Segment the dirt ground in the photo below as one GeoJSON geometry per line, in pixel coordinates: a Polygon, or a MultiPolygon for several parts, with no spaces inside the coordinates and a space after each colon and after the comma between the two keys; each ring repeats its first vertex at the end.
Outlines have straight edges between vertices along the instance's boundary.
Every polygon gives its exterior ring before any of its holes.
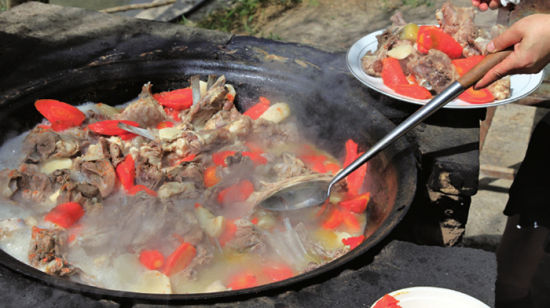
{"type": "MultiPolygon", "coordinates": [[[[374,1],[370,0],[304,0],[294,8],[277,15],[276,8],[268,8],[261,11],[259,21],[255,26],[261,37],[275,37],[283,41],[306,44],[324,50],[334,52],[345,51],[358,39],[373,31],[386,27],[390,24],[389,18],[397,10],[401,10],[406,20],[417,23],[435,23],[435,10],[443,4],[446,0],[438,0],[428,1],[431,5],[424,4],[417,6],[403,5],[401,0],[374,1]]],[[[456,0],[452,2],[457,6],[471,6],[471,0],[456,0]]]]}

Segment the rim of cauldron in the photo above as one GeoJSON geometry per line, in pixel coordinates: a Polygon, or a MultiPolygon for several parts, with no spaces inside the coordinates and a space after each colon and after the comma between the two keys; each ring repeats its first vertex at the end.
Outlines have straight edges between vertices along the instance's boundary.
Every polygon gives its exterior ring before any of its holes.
{"type": "MultiPolygon", "coordinates": [[[[269,296],[278,294],[282,291],[321,282],[339,273],[349,263],[365,254],[389,234],[403,218],[412,202],[416,189],[417,165],[409,143],[402,138],[385,151],[396,152],[392,157],[392,163],[397,173],[397,187],[407,187],[407,191],[399,190],[393,207],[378,229],[357,247],[346,254],[318,268],[282,281],[266,284],[251,288],[211,293],[167,294],[141,293],[113,290],[90,286],[49,275],[19,261],[0,249],[0,265],[45,284],[98,299],[110,299],[120,302],[143,303],[169,303],[218,302],[240,300],[264,295],[269,296]]],[[[172,76],[176,74],[193,75],[224,74],[229,82],[236,80],[243,82],[250,80],[257,81],[259,75],[263,81],[285,80],[290,87],[296,79],[303,79],[299,76],[289,76],[285,73],[238,62],[234,63],[217,61],[185,59],[170,60],[139,62],[140,67],[153,75],[160,70],[162,76],[172,76]],[[179,64],[173,66],[175,60],[179,64]]],[[[111,63],[64,72],[53,77],[28,83],[25,89],[8,92],[9,99],[0,106],[0,110],[17,105],[12,102],[27,100],[34,101],[39,93],[49,93],[54,88],[74,87],[81,84],[89,85],[98,82],[98,75],[93,72],[100,69],[102,81],[120,78],[120,80],[127,79],[125,66],[135,65],[136,61],[121,61],[115,63],[111,63]]],[[[395,126],[377,110],[369,106],[369,113],[377,119],[379,127],[387,132],[395,126]]],[[[348,97],[345,103],[360,106],[364,103],[354,97],[348,97]]],[[[182,80],[181,75],[177,80],[182,80]]]]}

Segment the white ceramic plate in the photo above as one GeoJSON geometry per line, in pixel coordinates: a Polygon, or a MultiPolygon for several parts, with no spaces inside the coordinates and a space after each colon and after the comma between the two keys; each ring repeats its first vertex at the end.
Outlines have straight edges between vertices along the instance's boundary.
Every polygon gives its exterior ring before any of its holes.
{"type": "MultiPolygon", "coordinates": [[[[352,74],[360,81],[367,86],[381,93],[396,99],[410,103],[422,105],[430,101],[411,98],[398,94],[391,89],[384,85],[381,78],[370,76],[362,69],[361,60],[368,51],[376,51],[378,44],[376,37],[385,30],[379,30],[365,36],[352,45],[347,55],[347,65],[352,74]]],[[[511,75],[511,95],[508,99],[494,101],[490,103],[482,104],[473,104],[457,99],[450,102],[444,107],[447,108],[468,109],[475,108],[483,108],[505,104],[513,102],[523,98],[535,91],[541,83],[543,79],[543,71],[536,74],[516,75],[511,75]]]]}
{"type": "MultiPolygon", "coordinates": [[[[387,293],[400,302],[397,304],[404,308],[488,308],[490,307],[473,297],[460,292],[444,288],[430,287],[413,287],[399,290],[387,293]]],[[[372,307],[382,298],[380,298],[370,307],[372,307]]]]}

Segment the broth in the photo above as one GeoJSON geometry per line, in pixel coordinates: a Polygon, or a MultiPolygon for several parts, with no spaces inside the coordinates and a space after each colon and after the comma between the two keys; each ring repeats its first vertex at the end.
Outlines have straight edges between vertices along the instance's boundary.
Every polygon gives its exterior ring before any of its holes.
{"type": "Polygon", "coordinates": [[[301,137],[289,106],[260,96],[258,103],[242,114],[235,108],[234,101],[239,95],[222,77],[208,82],[191,81],[192,87],[152,94],[150,84],[145,85],[138,99],[116,107],[89,103],[74,110],[57,101],[39,100],[35,105],[47,119],[31,130],[6,142],[0,152],[13,159],[0,161],[3,198],[0,213],[0,248],[19,260],[47,273],[102,288],[147,293],[200,293],[242,289],[283,280],[318,267],[348,252],[363,241],[366,222],[365,209],[371,195],[362,190],[367,166],[357,171],[337,187],[329,202],[321,207],[285,213],[270,212],[256,207],[259,200],[285,183],[305,178],[331,178],[341,167],[359,155],[357,145],[350,139],[346,144],[346,158],[338,159],[301,137]],[[141,130],[119,128],[120,121],[141,130]]]}

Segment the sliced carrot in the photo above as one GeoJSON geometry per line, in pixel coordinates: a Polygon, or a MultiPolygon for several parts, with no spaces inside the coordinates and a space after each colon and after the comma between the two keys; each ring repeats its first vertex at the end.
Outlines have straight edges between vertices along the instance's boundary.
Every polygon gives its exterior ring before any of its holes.
{"type": "Polygon", "coordinates": [[[192,93],[192,88],[184,88],[182,89],[177,89],[177,90],[161,92],[153,95],[153,96],[162,106],[174,109],[175,110],[183,110],[187,109],[192,106],[193,102],[192,93]]]}
{"type": "Polygon", "coordinates": [[[228,282],[227,287],[233,289],[231,290],[236,290],[249,288],[257,286],[258,284],[256,276],[250,271],[246,270],[246,271],[239,273],[236,274],[230,277],[228,282]]]}
{"type": "Polygon", "coordinates": [[[57,100],[49,99],[40,99],[35,102],[35,107],[51,124],[53,130],[57,131],[61,131],[71,127],[79,126],[86,118],[85,114],[75,107],[71,105],[57,100]]]}
{"type": "Polygon", "coordinates": [[[177,162],[175,165],[179,165],[183,163],[184,162],[189,162],[193,161],[196,157],[196,154],[190,154],[186,156],[178,161],[177,162]]]}
{"type": "Polygon", "coordinates": [[[165,107],[167,108],[164,108],[165,113],[170,117],[176,122],[180,122],[181,120],[179,115],[179,111],[171,108],[165,107]]]}
{"type": "Polygon", "coordinates": [[[256,166],[259,165],[265,164],[267,163],[267,159],[264,157],[262,155],[263,152],[244,151],[243,153],[242,151],[242,155],[246,157],[249,157],[256,166]]]}
{"type": "Polygon", "coordinates": [[[126,191],[129,191],[134,185],[135,177],[136,173],[135,168],[135,163],[133,158],[131,154],[128,154],[122,162],[118,164],[115,170],[120,182],[126,191]]]}
{"type": "Polygon", "coordinates": [[[294,276],[294,272],[288,265],[281,263],[274,263],[263,267],[262,271],[265,276],[267,276],[270,281],[271,282],[275,282],[283,280],[290,278],[294,276]]]}
{"type": "Polygon", "coordinates": [[[309,168],[314,171],[319,173],[323,173],[327,172],[325,165],[328,159],[325,155],[319,154],[311,154],[309,155],[303,155],[299,157],[308,167],[309,168]]]}
{"type": "Polygon", "coordinates": [[[128,131],[122,129],[118,127],[118,123],[123,123],[128,125],[138,127],[139,125],[136,121],[118,120],[105,120],[103,121],[96,122],[88,125],[88,128],[92,131],[98,134],[111,136],[128,134],[128,131]]]}
{"type": "Polygon", "coordinates": [[[235,96],[229,93],[226,94],[226,99],[231,102],[233,102],[235,98],[235,96]]]}
{"type": "Polygon", "coordinates": [[[85,214],[84,210],[79,203],[73,202],[67,202],[57,206],[48,213],[44,218],[44,220],[49,221],[61,227],[65,228],[69,228],[81,218],[85,214]]]}
{"type": "MultiPolygon", "coordinates": [[[[355,195],[359,194],[365,178],[368,164],[365,163],[349,175],[346,180],[348,187],[348,191],[351,195],[355,195]]],[[[346,153],[344,165],[348,165],[361,155],[357,151],[359,146],[353,140],[348,139],[345,144],[346,153]]]]}
{"type": "Polygon", "coordinates": [[[236,184],[230,186],[220,191],[217,199],[220,204],[229,204],[237,202],[242,202],[248,199],[248,198],[254,191],[254,187],[251,181],[245,179],[236,184]]]}
{"type": "Polygon", "coordinates": [[[52,126],[51,125],[39,124],[38,127],[43,130],[53,129],[52,128],[52,126]]]}
{"type": "Polygon", "coordinates": [[[342,239],[342,243],[345,245],[351,246],[350,247],[350,249],[354,249],[364,241],[365,237],[364,235],[359,235],[361,236],[350,237],[342,239]]]}
{"type": "Polygon", "coordinates": [[[160,129],[174,127],[174,123],[170,121],[161,121],[163,122],[159,122],[156,127],[158,129],[160,129]]]}
{"type": "Polygon", "coordinates": [[[406,76],[409,83],[410,84],[418,84],[418,83],[414,74],[410,74],[406,76]]]}
{"type": "Polygon", "coordinates": [[[348,199],[340,202],[340,206],[352,212],[357,213],[359,214],[364,212],[370,199],[370,192],[369,192],[355,196],[352,196],[351,199],[348,199]]]}
{"type": "Polygon", "coordinates": [[[417,37],[417,49],[422,53],[427,53],[431,49],[436,49],[441,51],[448,55],[452,59],[460,58],[462,56],[463,50],[462,46],[450,35],[445,32],[441,29],[435,26],[420,26],[417,37]]]}
{"type": "Polygon", "coordinates": [[[224,229],[218,239],[219,243],[223,247],[230,241],[234,238],[237,230],[237,227],[233,221],[231,220],[226,219],[224,223],[224,229]]]}
{"type": "Polygon", "coordinates": [[[264,97],[259,97],[259,102],[245,111],[243,114],[247,116],[248,116],[254,120],[258,119],[269,107],[270,105],[270,100],[264,97]]]}
{"type": "Polygon", "coordinates": [[[248,147],[249,148],[251,152],[255,152],[262,153],[264,152],[264,150],[261,146],[254,142],[250,141],[246,141],[245,143],[246,147],[248,147]]]}
{"type": "Polygon", "coordinates": [[[336,174],[341,170],[341,166],[339,164],[331,162],[324,164],[326,171],[331,173],[335,175],[336,174]]]}
{"type": "Polygon", "coordinates": [[[144,185],[134,185],[128,189],[127,192],[130,195],[134,195],[141,191],[143,191],[150,195],[151,196],[157,197],[158,195],[159,194],[155,191],[150,189],[144,185]]]}
{"type": "Polygon", "coordinates": [[[164,264],[164,257],[162,253],[160,251],[156,250],[142,250],[139,256],[139,260],[142,265],[143,265],[148,269],[153,270],[161,268],[164,264]]]}
{"type": "Polygon", "coordinates": [[[361,226],[359,221],[356,215],[358,215],[346,210],[341,210],[340,212],[342,216],[342,220],[344,225],[346,229],[353,233],[356,233],[361,231],[361,226]]]}
{"type": "Polygon", "coordinates": [[[235,155],[236,152],[227,150],[228,151],[223,151],[217,152],[212,154],[212,159],[214,163],[215,164],[219,166],[226,167],[227,167],[225,160],[227,157],[235,155]]]}
{"type": "Polygon", "coordinates": [[[406,77],[398,60],[394,58],[388,57],[382,60],[383,65],[381,75],[384,85],[392,89],[397,85],[402,84],[407,84],[409,83],[406,77]]]}
{"type": "Polygon", "coordinates": [[[409,97],[419,99],[428,99],[432,97],[432,94],[425,88],[419,85],[415,84],[400,84],[395,86],[393,89],[396,93],[409,97]]]}
{"type": "Polygon", "coordinates": [[[485,88],[478,90],[474,90],[473,87],[470,87],[460,95],[457,97],[460,99],[467,102],[474,104],[479,104],[488,103],[494,101],[495,99],[491,92],[486,88],[485,88]]]}
{"type": "Polygon", "coordinates": [[[217,176],[216,172],[217,168],[218,167],[214,165],[206,168],[204,174],[203,182],[204,182],[205,187],[211,187],[217,184],[220,180],[217,176]]]}
{"type": "Polygon", "coordinates": [[[485,56],[481,55],[474,55],[476,56],[472,56],[465,58],[456,59],[452,60],[452,63],[456,69],[457,73],[461,76],[468,72],[480,62],[484,59],[485,56]]]}
{"type": "Polygon", "coordinates": [[[196,254],[196,250],[194,246],[187,242],[183,242],[171,255],[166,258],[165,266],[163,270],[165,275],[170,276],[185,269],[189,265],[196,254]]]}
{"type": "Polygon", "coordinates": [[[390,295],[388,294],[384,295],[372,308],[401,308],[401,307],[398,303],[400,302],[399,301],[390,295]]]}
{"type": "Polygon", "coordinates": [[[119,136],[121,140],[126,140],[124,141],[130,140],[138,136],[132,133],[126,133],[124,134],[119,135],[119,136]]]}
{"type": "Polygon", "coordinates": [[[322,223],[322,227],[326,229],[334,229],[341,225],[344,219],[342,212],[335,208],[334,207],[328,215],[326,220],[322,223]]]}

